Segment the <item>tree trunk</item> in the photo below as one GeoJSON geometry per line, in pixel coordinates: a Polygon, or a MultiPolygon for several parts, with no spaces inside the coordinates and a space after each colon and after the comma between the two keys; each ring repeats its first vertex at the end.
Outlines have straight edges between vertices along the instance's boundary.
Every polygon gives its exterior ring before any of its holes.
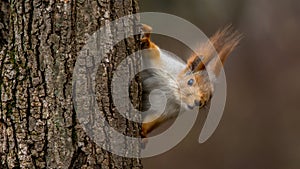
{"type": "Polygon", "coordinates": [[[9,2],[8,4],[7,0],[2,0],[0,3],[0,50],[2,49],[3,45],[7,43],[8,32],[9,16],[9,2]]]}
{"type": "MultiPolygon", "coordinates": [[[[132,159],[118,156],[106,151],[99,146],[87,135],[78,121],[72,98],[72,85],[73,71],[78,53],[87,41],[88,37],[107,22],[126,15],[138,12],[137,0],[99,0],[95,1],[83,0],[11,0],[9,4],[9,12],[2,16],[3,11],[8,11],[1,9],[0,28],[4,22],[7,29],[1,29],[0,80],[0,168],[105,168],[142,168],[141,161],[137,159],[132,159]],[[8,36],[1,36],[6,32],[8,36]],[[9,22],[4,19],[9,17],[9,22]]],[[[110,124],[119,123],[123,125],[113,125],[129,135],[138,135],[140,128],[138,124],[130,123],[123,118],[117,118],[116,111],[111,107],[112,103],[110,85],[111,76],[118,61],[137,50],[137,38],[132,37],[124,40],[111,50],[111,54],[106,58],[111,64],[102,64],[99,69],[104,69],[108,71],[97,82],[101,82],[101,87],[96,88],[104,95],[99,96],[98,100],[104,102],[101,107],[106,110],[104,114],[110,124]]],[[[137,103],[140,99],[137,88],[138,84],[134,84],[133,102],[137,103]]],[[[130,74],[135,71],[127,69],[130,74]]],[[[2,3],[0,7],[5,7],[2,3]]],[[[132,145],[138,147],[140,145],[132,145]]]]}

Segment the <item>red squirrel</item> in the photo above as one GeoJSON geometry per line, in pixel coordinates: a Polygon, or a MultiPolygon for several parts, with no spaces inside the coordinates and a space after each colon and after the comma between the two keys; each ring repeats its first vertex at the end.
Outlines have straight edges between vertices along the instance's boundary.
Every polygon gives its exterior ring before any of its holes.
{"type": "MultiPolygon", "coordinates": [[[[141,73],[143,88],[143,101],[142,103],[144,111],[148,110],[151,106],[149,102],[149,96],[152,90],[157,89],[161,90],[167,99],[166,104],[162,113],[158,113],[153,111],[143,114],[143,120],[141,136],[145,139],[150,132],[161,124],[170,119],[177,116],[182,108],[188,110],[196,108],[202,108],[212,97],[214,89],[213,81],[210,81],[206,67],[206,65],[210,65],[212,73],[217,78],[225,61],[225,60],[238,44],[241,39],[241,34],[234,30],[229,26],[216,32],[209,40],[207,43],[200,45],[199,50],[190,56],[186,64],[165,51],[162,51],[156,44],[151,41],[150,37],[152,30],[150,26],[143,24],[142,26],[143,36],[140,40],[141,48],[146,50],[143,54],[142,64],[152,68],[141,73]],[[216,51],[221,62],[217,62],[214,58],[216,55],[215,51],[216,51]]],[[[153,99],[159,102],[162,96],[154,94],[153,99]]]]}

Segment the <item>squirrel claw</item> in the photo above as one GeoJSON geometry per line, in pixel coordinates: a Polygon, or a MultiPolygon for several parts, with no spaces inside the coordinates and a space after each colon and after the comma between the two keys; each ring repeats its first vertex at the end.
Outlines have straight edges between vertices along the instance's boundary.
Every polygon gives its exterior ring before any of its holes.
{"type": "Polygon", "coordinates": [[[146,145],[148,142],[148,138],[142,138],[141,144],[141,148],[144,149],[145,149],[146,145]]]}

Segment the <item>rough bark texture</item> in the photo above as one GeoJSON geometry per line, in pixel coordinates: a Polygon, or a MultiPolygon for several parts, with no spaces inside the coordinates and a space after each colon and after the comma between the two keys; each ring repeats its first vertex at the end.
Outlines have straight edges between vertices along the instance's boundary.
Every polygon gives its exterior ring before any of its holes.
{"type": "Polygon", "coordinates": [[[0,50],[2,49],[3,45],[7,43],[8,33],[9,16],[9,4],[7,0],[1,0],[0,5],[0,50]]]}
{"type": "MultiPolygon", "coordinates": [[[[95,1],[83,0],[10,0],[9,5],[10,13],[4,16],[2,15],[5,4],[1,2],[0,21],[1,34],[0,75],[0,168],[132,168],[142,168],[140,160],[119,157],[103,150],[94,143],[85,133],[78,122],[72,101],[72,74],[76,60],[77,53],[85,43],[89,34],[94,32],[106,22],[128,14],[137,13],[138,7],[136,0],[99,0],[95,1]],[[4,24],[7,29],[2,29],[4,24]],[[5,18],[9,17],[9,23],[5,18]]],[[[130,131],[139,131],[139,126],[135,124],[129,124],[125,119],[117,118],[113,121],[114,111],[111,107],[109,81],[116,62],[129,53],[136,50],[136,39],[132,38],[124,41],[112,49],[108,59],[114,64],[102,65],[107,71],[100,81],[103,87],[101,92],[107,94],[102,96],[99,100],[106,100],[103,108],[110,123],[120,123],[125,133],[135,135],[130,131]]]]}

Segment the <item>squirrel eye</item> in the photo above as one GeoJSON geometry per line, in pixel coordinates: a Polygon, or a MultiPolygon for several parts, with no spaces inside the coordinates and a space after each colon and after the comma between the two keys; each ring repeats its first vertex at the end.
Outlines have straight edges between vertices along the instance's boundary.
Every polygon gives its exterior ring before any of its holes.
{"type": "Polygon", "coordinates": [[[194,82],[194,79],[190,79],[187,84],[190,86],[192,86],[194,82]]]}

